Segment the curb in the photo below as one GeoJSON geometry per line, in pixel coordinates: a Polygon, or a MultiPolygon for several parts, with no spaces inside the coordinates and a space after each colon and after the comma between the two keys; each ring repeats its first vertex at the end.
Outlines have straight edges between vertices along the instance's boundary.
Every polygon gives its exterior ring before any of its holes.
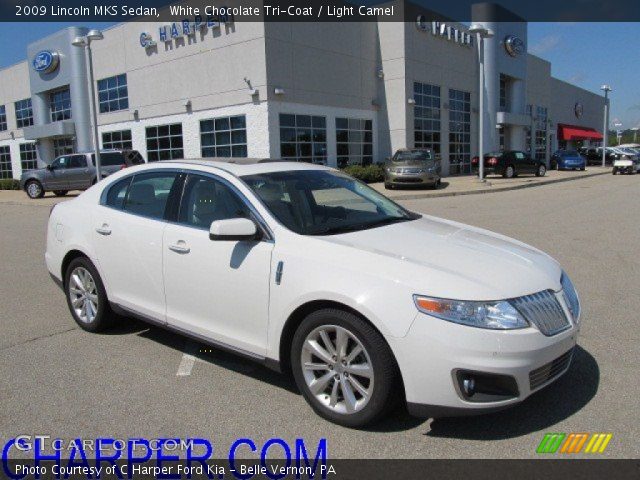
{"type": "Polygon", "coordinates": [[[483,194],[495,193],[522,189],[542,186],[584,179],[602,175],[611,175],[610,171],[606,172],[596,172],[573,177],[568,177],[550,180],[545,182],[536,182],[495,188],[491,188],[480,190],[471,190],[455,192],[421,193],[423,194],[405,195],[401,196],[397,195],[384,195],[395,201],[406,200],[415,200],[429,198],[435,198],[457,196],[483,194]]]}

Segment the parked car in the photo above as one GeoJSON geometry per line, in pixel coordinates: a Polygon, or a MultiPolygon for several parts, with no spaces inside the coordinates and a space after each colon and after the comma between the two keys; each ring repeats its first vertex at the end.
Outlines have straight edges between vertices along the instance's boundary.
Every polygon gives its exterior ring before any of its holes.
{"type": "Polygon", "coordinates": [[[417,148],[415,149],[400,149],[392,157],[388,159],[384,166],[384,180],[386,189],[391,189],[397,186],[404,185],[426,185],[436,189],[441,184],[441,173],[440,162],[436,160],[433,150],[426,148],[417,148]]]}
{"type": "Polygon", "coordinates": [[[550,163],[551,169],[564,170],[585,170],[586,166],[586,159],[574,150],[558,150],[552,155],[550,163]]]}
{"type": "Polygon", "coordinates": [[[629,174],[635,174],[640,172],[640,158],[637,154],[633,156],[627,155],[622,158],[615,160],[613,165],[612,172],[613,175],[626,173],[629,174]]]}
{"type": "MultiPolygon", "coordinates": [[[[582,147],[577,150],[586,160],[587,165],[602,165],[602,151],[601,147],[582,147]]],[[[615,159],[615,154],[608,150],[605,153],[605,164],[611,165],[615,159]]]]}
{"type": "MultiPolygon", "coordinates": [[[[506,178],[512,178],[520,174],[527,173],[535,174],[537,176],[544,176],[546,173],[546,165],[544,161],[534,159],[524,152],[515,150],[513,151],[497,152],[489,153],[484,155],[484,174],[488,175],[492,174],[501,175],[506,178]]],[[[474,173],[478,174],[479,170],[479,165],[478,156],[472,157],[472,169],[474,173]]]]}
{"type": "MultiPolygon", "coordinates": [[[[42,198],[47,191],[53,191],[56,196],[64,196],[71,190],[85,190],[96,182],[95,153],[74,153],[58,157],[50,164],[43,168],[24,171],[21,176],[20,186],[31,199],[42,198]]],[[[105,177],[123,168],[144,163],[144,159],[137,150],[114,150],[101,151],[101,174],[105,177]]]]}
{"type": "Polygon", "coordinates": [[[563,375],[569,368],[580,327],[580,302],[572,283],[556,261],[534,247],[482,229],[409,211],[340,171],[322,166],[292,162],[230,163],[191,160],[150,163],[117,172],[72,200],[55,205],[49,216],[45,260],[51,276],[63,290],[73,318],[82,329],[96,333],[108,327],[118,314],[131,316],[249,358],[281,371],[291,372],[305,399],[320,416],[351,428],[365,425],[385,414],[396,398],[402,398],[413,415],[434,417],[486,412],[515,405],[563,375]]]}

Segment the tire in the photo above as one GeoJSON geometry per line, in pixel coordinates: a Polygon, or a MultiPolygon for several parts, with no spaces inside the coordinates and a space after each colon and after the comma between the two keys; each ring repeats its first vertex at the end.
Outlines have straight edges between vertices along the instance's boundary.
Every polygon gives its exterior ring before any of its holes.
{"type": "Polygon", "coordinates": [[[580,171],[585,171],[586,169],[586,167],[582,167],[581,166],[580,171]]]}
{"type": "Polygon", "coordinates": [[[330,421],[346,427],[359,428],[372,423],[388,410],[400,388],[395,388],[400,377],[394,357],[383,337],[369,324],[355,314],[337,309],[323,309],[312,313],[303,320],[294,335],[291,350],[291,367],[297,385],[306,400],[317,414],[330,421]],[[336,348],[338,334],[347,339],[345,344],[346,360],[342,363],[338,354],[328,357],[336,348]],[[303,367],[303,363],[312,363],[317,366],[324,365],[325,368],[308,369],[303,367]],[[315,353],[304,346],[309,340],[317,346],[315,353]],[[348,356],[359,348],[363,350],[349,361],[348,356]],[[368,372],[373,374],[367,378],[364,374],[363,365],[368,365],[368,372]],[[314,393],[310,387],[315,383],[321,389],[314,393]],[[328,348],[323,339],[325,335],[331,344],[328,348]],[[351,366],[361,366],[359,370],[351,366]],[[323,357],[315,354],[319,352],[323,357]],[[322,382],[317,381],[324,378],[322,382]]]}
{"type": "Polygon", "coordinates": [[[386,190],[392,189],[392,187],[390,183],[387,183],[385,182],[384,186],[386,190]]]}
{"type": "Polygon", "coordinates": [[[615,166],[612,170],[612,174],[615,175],[617,175],[618,171],[616,167],[615,166]]]}
{"type": "Polygon", "coordinates": [[[29,198],[34,199],[38,199],[43,197],[45,193],[44,189],[39,181],[35,180],[31,180],[26,183],[25,187],[25,191],[29,197],[29,198]]]}
{"type": "Polygon", "coordinates": [[[61,197],[65,196],[68,192],[68,190],[54,190],[53,192],[57,197],[61,197]]]}
{"type": "Polygon", "coordinates": [[[76,323],[84,330],[91,332],[101,332],[113,324],[114,315],[109,304],[103,283],[93,263],[87,257],[78,257],[70,262],[65,273],[64,282],[64,289],[69,309],[76,323]],[[85,291],[92,293],[93,297],[86,297],[85,291]],[[74,304],[74,300],[80,299],[82,304],[74,304]],[[88,316],[86,308],[90,308],[88,316]],[[90,300],[95,297],[95,301],[90,300]]]}
{"type": "Polygon", "coordinates": [[[503,175],[503,177],[508,178],[513,178],[516,176],[516,172],[515,167],[511,166],[513,165],[508,165],[505,169],[503,175]]]}
{"type": "Polygon", "coordinates": [[[546,173],[546,166],[542,164],[540,164],[537,169],[535,175],[538,177],[544,177],[546,173]]]}

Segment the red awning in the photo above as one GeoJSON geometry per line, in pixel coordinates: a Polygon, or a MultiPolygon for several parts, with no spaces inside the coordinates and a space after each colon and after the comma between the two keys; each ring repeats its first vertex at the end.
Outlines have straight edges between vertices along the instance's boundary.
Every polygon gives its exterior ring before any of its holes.
{"type": "Polygon", "coordinates": [[[558,138],[561,140],[583,140],[587,139],[592,140],[603,140],[603,135],[596,130],[592,128],[582,127],[562,124],[558,124],[558,138]]]}

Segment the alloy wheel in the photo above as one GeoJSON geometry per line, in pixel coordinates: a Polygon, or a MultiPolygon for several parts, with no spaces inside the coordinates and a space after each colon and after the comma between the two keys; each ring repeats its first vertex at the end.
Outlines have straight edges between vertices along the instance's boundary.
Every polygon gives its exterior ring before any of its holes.
{"type": "Polygon", "coordinates": [[[68,292],[72,307],[77,317],[84,323],[92,323],[97,315],[99,303],[96,284],[91,274],[86,268],[79,266],[74,269],[69,278],[68,292]]]}
{"type": "Polygon", "coordinates": [[[373,393],[374,385],[374,374],[373,367],[370,357],[363,344],[348,330],[342,327],[334,325],[323,325],[310,332],[305,339],[301,353],[300,361],[305,382],[311,393],[321,405],[333,412],[343,414],[353,414],[363,409],[369,401],[373,393]]]}
{"type": "Polygon", "coordinates": [[[28,195],[32,198],[36,198],[40,196],[41,192],[41,186],[36,182],[31,182],[27,187],[27,191],[28,195]]]}

